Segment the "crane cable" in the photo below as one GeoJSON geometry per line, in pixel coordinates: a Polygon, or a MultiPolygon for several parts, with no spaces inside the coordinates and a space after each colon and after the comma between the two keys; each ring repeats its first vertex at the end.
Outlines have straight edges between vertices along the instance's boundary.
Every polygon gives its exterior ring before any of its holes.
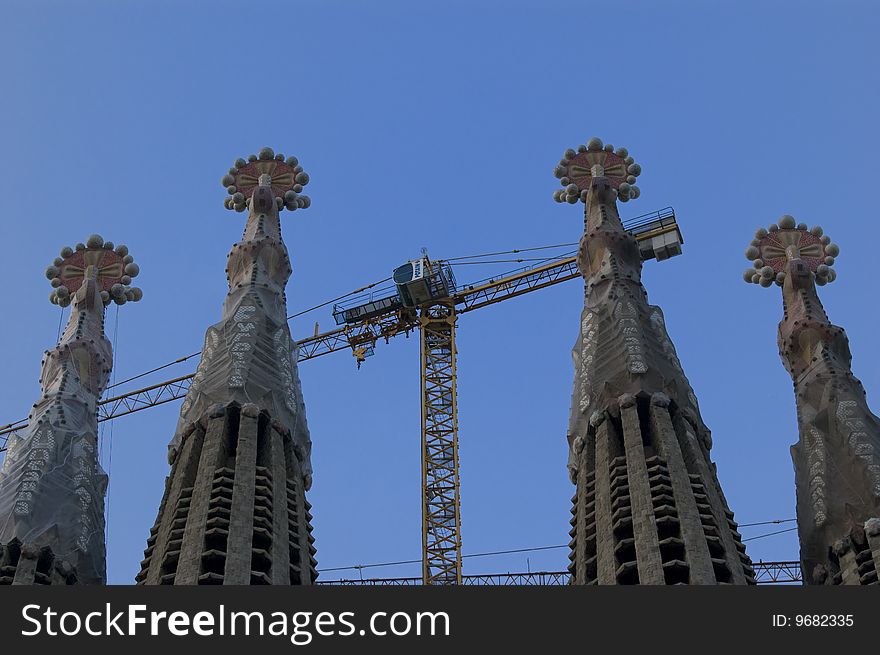
{"type": "Polygon", "coordinates": [[[356,290],[320,304],[293,314],[287,317],[287,320],[294,318],[339,301],[343,299],[370,289],[385,282],[392,280],[390,276],[382,280],[373,283],[356,290]]]}
{"type": "MultiPolygon", "coordinates": [[[[108,386],[107,389],[117,387],[159,371],[179,363],[182,363],[196,356],[200,355],[202,351],[200,350],[174,360],[137,375],[132,376],[121,381],[108,386]]],[[[310,308],[298,312],[287,317],[287,320],[297,317],[336,302],[345,298],[362,292],[392,279],[393,278],[389,277],[365,286],[343,295],[310,308]]]]}
{"type": "MultiPolygon", "coordinates": [[[[103,442],[103,438],[107,432],[102,428],[102,446],[101,450],[105,456],[106,464],[106,471],[108,478],[108,484],[106,490],[105,519],[105,543],[109,541],[110,535],[109,531],[110,525],[111,493],[111,485],[113,478],[111,475],[112,463],[112,455],[113,433],[114,422],[111,418],[109,422],[109,435],[106,441],[106,446],[103,442]]],[[[118,362],[118,334],[119,312],[119,306],[117,303],[116,307],[113,336],[112,351],[112,357],[118,362]]],[[[112,374],[115,378],[115,366],[112,374]]]]}
{"type": "MultiPolygon", "coordinates": [[[[462,555],[462,559],[508,554],[512,554],[566,548],[570,548],[569,544],[556,545],[511,549],[468,554],[462,555]]],[[[422,559],[404,560],[391,562],[375,563],[318,569],[319,572],[326,572],[348,570],[354,570],[419,563],[422,563],[422,559]]],[[[791,522],[797,519],[781,519],[743,524],[738,527],[743,527],[791,522]]],[[[762,538],[796,530],[796,527],[775,532],[767,533],[743,540],[743,542],[762,538]]]]}
{"type": "MultiPolygon", "coordinates": [[[[359,294],[391,280],[393,277],[388,277],[332,299],[288,316],[287,320],[298,317],[329,305],[354,295],[359,294]]],[[[186,361],[201,354],[201,350],[189,354],[139,374],[130,377],[110,385],[107,389],[118,387],[169,367],[186,361]]],[[[507,254],[536,251],[578,245],[575,243],[509,250],[442,260],[446,262],[458,261],[507,254]]],[[[511,261],[539,261],[535,260],[526,259],[524,260],[508,260],[511,261]]],[[[554,258],[549,258],[540,261],[549,261],[554,258]]],[[[494,262],[473,262],[477,263],[496,263],[494,262]]]]}
{"type": "MultiPolygon", "coordinates": [[[[200,355],[203,351],[199,350],[143,372],[129,377],[119,382],[115,382],[107,387],[105,391],[122,386],[133,381],[140,379],[200,355]]],[[[442,260],[446,262],[456,261],[460,263],[472,263],[462,261],[463,260],[494,256],[504,254],[527,252],[550,249],[569,246],[578,244],[573,243],[569,244],[560,244],[495,252],[442,260]]],[[[389,277],[365,286],[333,299],[287,316],[288,320],[300,316],[338,301],[363,292],[392,279],[389,277]]],[[[0,427],[0,429],[12,428],[20,424],[26,423],[27,419],[25,418],[0,427]]],[[[550,261],[558,257],[551,257],[540,261],[550,261]]],[[[63,321],[64,308],[59,321],[63,321]]],[[[510,260],[515,262],[520,261],[533,261],[531,260],[510,260]]],[[[486,261],[473,263],[496,263],[486,261]]]]}
{"type": "Polygon", "coordinates": [[[534,251],[575,246],[579,244],[575,242],[576,243],[569,243],[552,245],[537,247],[510,250],[506,251],[501,251],[476,255],[444,259],[443,261],[449,262],[472,259],[509,254],[515,254],[534,251]]]}
{"type": "Polygon", "coordinates": [[[798,529],[797,527],[792,527],[794,528],[790,528],[778,531],[763,534],[745,539],[742,539],[743,543],[771,536],[785,533],[794,531],[798,529]]]}
{"type": "MultiPolygon", "coordinates": [[[[530,258],[508,259],[492,260],[476,261],[470,262],[472,261],[457,262],[454,266],[469,265],[476,265],[500,263],[511,263],[534,262],[544,262],[551,261],[557,258],[530,258]]],[[[501,274],[502,277],[505,274],[501,274]]],[[[560,256],[564,257],[565,255],[560,256]]]]}

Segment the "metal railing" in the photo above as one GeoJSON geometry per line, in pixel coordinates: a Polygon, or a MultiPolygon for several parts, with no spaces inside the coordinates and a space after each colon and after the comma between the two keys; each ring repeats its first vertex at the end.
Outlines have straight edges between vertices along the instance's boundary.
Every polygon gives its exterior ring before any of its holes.
{"type": "MultiPolygon", "coordinates": [[[[470,575],[462,575],[462,584],[466,586],[561,586],[569,584],[570,575],[566,570],[545,572],[509,573],[470,575]]],[[[799,561],[753,562],[758,585],[779,584],[801,584],[801,570],[799,561]]],[[[422,584],[422,577],[399,577],[397,578],[381,578],[318,580],[316,584],[327,585],[358,586],[417,586],[422,584]]]]}

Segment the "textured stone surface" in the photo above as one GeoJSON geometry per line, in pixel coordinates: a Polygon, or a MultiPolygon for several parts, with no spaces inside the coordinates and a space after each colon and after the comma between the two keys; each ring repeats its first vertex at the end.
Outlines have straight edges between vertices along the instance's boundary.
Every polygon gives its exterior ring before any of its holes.
{"type": "Polygon", "coordinates": [[[14,539],[9,542],[0,546],[0,585],[74,585],[79,583],[74,567],[67,561],[55,557],[51,547],[47,546],[38,546],[32,543],[22,544],[18,539],[14,539]]]}
{"type": "Polygon", "coordinates": [[[279,216],[280,196],[294,180],[293,166],[276,164],[268,158],[238,167],[235,196],[247,189],[249,215],[242,240],[229,252],[227,271],[229,287],[220,322],[208,328],[200,365],[181,409],[178,427],[168,450],[172,468],[137,580],[140,584],[311,584],[316,577],[310,508],[304,494],[311,484],[310,438],[298,375],[296,349],[289,332],[284,288],[292,271],[287,250],[281,238],[279,216]],[[259,185],[250,183],[257,166],[283,168],[287,187],[262,172],[259,185]]]}
{"type": "Polygon", "coordinates": [[[830,266],[838,250],[818,227],[808,231],[805,225],[796,226],[793,218],[785,215],[779,223],[758,231],[748,256],[759,265],[772,267],[783,296],[784,315],[778,329],[779,356],[792,377],[797,407],[799,441],[791,449],[796,481],[798,530],[800,539],[803,577],[806,584],[876,584],[877,574],[865,531],[880,514],[880,420],[869,409],[861,382],[852,374],[848,339],[843,329],[830,323],[817,293],[816,284],[824,284],[837,278],[830,266]]]}
{"type": "MultiPolygon", "coordinates": [[[[12,437],[0,475],[0,537],[7,560],[23,547],[19,568],[39,559],[37,585],[60,579],[49,573],[55,562],[65,562],[77,572],[63,578],[86,584],[104,584],[106,577],[104,499],[108,478],[98,463],[97,404],[109,380],[112,364],[112,348],[104,333],[105,304],[141,299],[141,291],[127,286],[138,271],[126,247],[104,242],[97,234],[75,248],[65,248],[47,272],[54,289],[50,298],[54,304],[73,305],[67,325],[55,348],[45,353],[40,380],[42,395],[31,411],[24,437],[12,437]],[[24,556],[39,548],[42,555],[24,556]]],[[[24,577],[33,581],[33,574],[24,577]]]]}
{"type": "Polygon", "coordinates": [[[640,279],[641,260],[635,239],[623,230],[617,209],[618,189],[604,177],[601,165],[595,165],[591,175],[584,177],[586,193],[570,192],[567,196],[585,201],[585,235],[581,241],[578,264],[585,281],[585,302],[580,331],[573,353],[575,372],[568,437],[570,478],[579,487],[573,505],[571,567],[574,584],[753,584],[754,574],[709,457],[711,437],[700,416],[698,403],[681,367],[658,307],[650,305],[640,279]]]}
{"type": "Polygon", "coordinates": [[[255,404],[267,411],[290,430],[295,447],[300,454],[307,479],[311,480],[310,439],[298,374],[296,348],[289,331],[284,287],[292,272],[287,250],[281,238],[280,222],[276,206],[267,197],[262,211],[251,210],[242,240],[234,245],[228,257],[227,274],[229,292],[224,303],[221,321],[207,329],[200,363],[181,409],[177,430],[169,448],[169,458],[172,462],[184,432],[190,424],[199,420],[212,405],[235,401],[241,404],[255,404]]]}

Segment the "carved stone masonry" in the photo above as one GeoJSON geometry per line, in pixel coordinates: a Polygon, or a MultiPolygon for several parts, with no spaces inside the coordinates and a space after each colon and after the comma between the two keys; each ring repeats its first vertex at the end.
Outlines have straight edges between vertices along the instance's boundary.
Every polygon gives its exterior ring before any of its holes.
{"type": "Polygon", "coordinates": [[[222,180],[229,193],[226,208],[249,212],[242,240],[229,252],[227,270],[229,288],[220,322],[207,329],[201,362],[183,404],[176,433],[169,446],[170,474],[137,580],[138,584],[312,584],[316,577],[310,506],[304,495],[311,485],[310,438],[298,373],[296,347],[290,336],[284,288],[292,272],[287,249],[281,238],[279,214],[282,207],[291,210],[309,207],[309,198],[298,194],[309,180],[294,156],[287,159],[266,147],[247,161],[241,158],[222,180]]]}
{"type": "Polygon", "coordinates": [[[577,151],[569,150],[555,171],[565,188],[553,195],[558,202],[585,202],[585,232],[580,245],[578,265],[585,280],[585,303],[573,356],[575,372],[568,437],[570,448],[569,473],[578,490],[572,499],[570,570],[573,584],[754,584],[754,573],[709,456],[711,438],[666,330],[661,309],[648,304],[641,278],[641,258],[635,238],[623,230],[616,203],[639,197],[635,181],[640,169],[624,148],[615,149],[595,138],[577,151]]]}
{"type": "Polygon", "coordinates": [[[139,270],[126,246],[113,244],[94,234],[83,244],[64,249],[46,273],[54,288],[49,299],[56,305],[72,307],[68,323],[55,348],[46,352],[42,365],[40,400],[32,407],[25,436],[11,439],[0,477],[0,584],[104,584],[106,577],[104,498],[108,480],[98,461],[97,404],[109,380],[112,364],[112,348],[104,333],[105,305],[140,300],[142,292],[128,285],[139,270]]]}
{"type": "Polygon", "coordinates": [[[775,283],[782,288],[784,315],[778,329],[779,354],[794,383],[800,441],[790,448],[795,470],[798,527],[801,549],[801,563],[805,584],[877,584],[880,562],[880,420],[869,409],[861,382],[852,374],[848,339],[843,329],[830,323],[815,289],[837,279],[832,266],[840,250],[818,226],[808,230],[806,224],[798,224],[788,214],[767,229],[759,229],[745,255],[755,263],[744,275],[744,280],[767,287],[775,283]]]}

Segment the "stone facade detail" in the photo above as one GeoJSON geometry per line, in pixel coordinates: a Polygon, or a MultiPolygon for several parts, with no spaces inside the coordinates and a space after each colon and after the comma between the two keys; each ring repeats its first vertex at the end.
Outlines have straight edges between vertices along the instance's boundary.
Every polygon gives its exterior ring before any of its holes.
{"type": "Polygon", "coordinates": [[[558,202],[585,203],[585,232],[580,245],[578,265],[585,282],[585,301],[578,338],[572,353],[575,371],[568,439],[570,449],[569,474],[577,489],[572,501],[570,570],[573,584],[754,584],[754,572],[710,459],[711,437],[666,330],[661,309],[649,304],[641,279],[641,259],[635,238],[623,230],[616,203],[640,196],[635,183],[640,168],[625,151],[592,139],[585,147],[568,151],[556,170],[565,190],[554,195],[558,202]]]}
{"type": "Polygon", "coordinates": [[[105,305],[141,300],[141,290],[128,286],[139,271],[125,245],[115,246],[95,234],[84,243],[62,249],[61,254],[45,272],[52,285],[51,302],[62,307],[71,306],[70,318],[55,348],[46,352],[42,364],[40,399],[33,405],[23,437],[12,436],[0,475],[0,547],[4,573],[0,573],[0,582],[47,584],[104,584],[106,575],[104,499],[108,480],[98,461],[97,404],[111,376],[112,347],[104,332],[105,305]],[[13,575],[9,567],[18,567],[13,575]]]}
{"type": "Polygon", "coordinates": [[[290,335],[284,289],[292,272],[288,252],[282,239],[279,216],[281,209],[306,208],[310,201],[298,193],[309,179],[295,158],[284,159],[266,147],[247,161],[240,158],[222,182],[229,192],[226,208],[249,212],[243,238],[229,252],[227,270],[229,288],[220,322],[207,329],[201,362],[183,404],[177,429],[169,447],[170,473],[137,580],[138,584],[256,584],[309,585],[317,576],[309,504],[304,495],[311,485],[311,443],[297,367],[297,348],[290,335]]]}
{"type": "Polygon", "coordinates": [[[760,228],[745,255],[755,264],[743,274],[745,280],[768,288],[774,283],[782,289],[784,314],[778,328],[779,354],[793,381],[799,428],[799,442],[790,448],[795,470],[798,527],[801,549],[801,563],[804,583],[877,585],[880,568],[880,421],[869,409],[862,383],[852,374],[850,346],[844,329],[831,324],[815,289],[837,279],[832,267],[840,250],[818,226],[811,229],[787,215],[767,229],[760,228]]]}

